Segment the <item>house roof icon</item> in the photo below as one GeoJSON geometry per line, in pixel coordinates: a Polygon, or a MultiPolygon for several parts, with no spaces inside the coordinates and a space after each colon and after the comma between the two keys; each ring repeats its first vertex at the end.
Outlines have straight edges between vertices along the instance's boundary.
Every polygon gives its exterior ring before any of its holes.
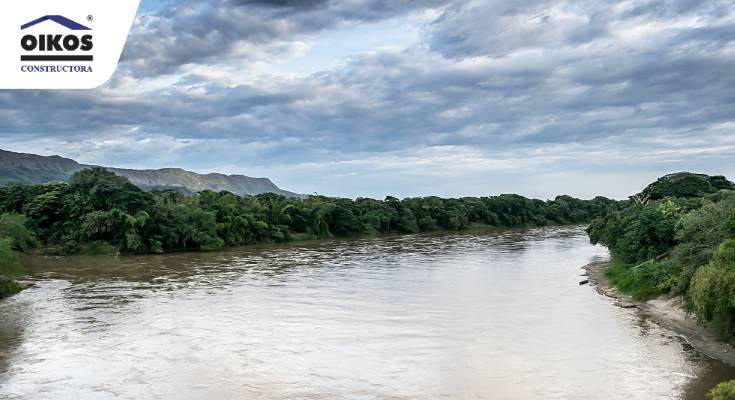
{"type": "Polygon", "coordinates": [[[34,26],[38,24],[47,20],[50,20],[71,30],[91,30],[91,28],[85,26],[63,16],[59,15],[47,15],[21,25],[21,30],[34,26]]]}

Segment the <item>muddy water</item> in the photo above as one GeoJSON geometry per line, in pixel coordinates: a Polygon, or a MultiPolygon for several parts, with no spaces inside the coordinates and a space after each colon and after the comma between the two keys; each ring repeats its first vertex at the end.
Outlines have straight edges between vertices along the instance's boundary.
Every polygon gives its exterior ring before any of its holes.
{"type": "Polygon", "coordinates": [[[581,226],[464,234],[418,235],[326,241],[246,248],[225,252],[136,257],[45,259],[34,259],[29,271],[38,286],[0,303],[0,399],[12,399],[537,399],[700,399],[715,382],[735,376],[735,371],[698,353],[677,337],[640,317],[635,310],[619,308],[588,286],[578,286],[581,265],[606,254],[605,249],[589,245],[581,226]]]}

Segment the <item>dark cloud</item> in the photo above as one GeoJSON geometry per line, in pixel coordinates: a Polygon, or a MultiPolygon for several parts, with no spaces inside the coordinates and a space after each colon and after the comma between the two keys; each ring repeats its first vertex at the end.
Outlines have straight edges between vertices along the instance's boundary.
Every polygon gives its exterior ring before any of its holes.
{"type": "Polygon", "coordinates": [[[401,16],[408,12],[438,6],[449,0],[400,1],[384,0],[358,0],[347,2],[334,2],[315,0],[298,1],[290,0],[216,0],[205,2],[187,0],[157,13],[141,15],[136,21],[126,45],[122,60],[136,76],[152,76],[174,72],[184,65],[222,62],[235,51],[240,60],[249,58],[254,60],[267,54],[277,54],[289,51],[287,43],[314,35],[326,29],[354,22],[370,22],[401,16]]]}
{"type": "MultiPolygon", "coordinates": [[[[522,50],[548,50],[566,46],[580,45],[610,38],[610,29],[619,24],[629,23],[633,26],[653,22],[675,23],[683,18],[695,18],[712,21],[735,13],[735,3],[726,0],[698,1],[672,0],[642,0],[617,3],[615,8],[607,1],[572,1],[534,0],[515,2],[489,0],[458,2],[447,8],[437,20],[431,33],[430,42],[431,48],[449,57],[493,56],[500,57],[522,50]]],[[[733,27],[731,21],[727,27],[733,27]]]]}
{"type": "Polygon", "coordinates": [[[733,8],[732,2],[719,0],[700,1],[696,0],[641,0],[643,1],[632,2],[631,6],[624,9],[620,17],[627,18],[666,19],[679,17],[683,15],[694,16],[701,16],[707,18],[724,16],[731,12],[733,8]]]}
{"type": "Polygon", "coordinates": [[[308,9],[326,6],[329,2],[329,0],[231,0],[234,5],[249,5],[264,6],[281,7],[299,9],[308,9]]]}
{"type": "Polygon", "coordinates": [[[436,22],[432,31],[430,42],[431,48],[449,57],[460,57],[483,55],[495,57],[503,57],[516,51],[542,48],[546,49],[569,45],[579,45],[591,42],[607,34],[606,20],[609,9],[607,4],[592,1],[582,2],[534,1],[507,2],[494,0],[486,2],[468,2],[456,3],[445,11],[436,22]]]}

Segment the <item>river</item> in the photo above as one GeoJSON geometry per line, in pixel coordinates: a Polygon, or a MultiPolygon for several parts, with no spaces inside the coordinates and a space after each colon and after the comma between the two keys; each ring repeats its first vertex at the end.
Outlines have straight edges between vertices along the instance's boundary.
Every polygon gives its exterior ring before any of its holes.
{"type": "Polygon", "coordinates": [[[0,399],[211,399],[702,399],[706,390],[720,380],[734,378],[735,371],[698,353],[676,336],[641,317],[636,310],[619,308],[591,287],[578,285],[583,264],[607,255],[605,248],[590,245],[582,226],[445,234],[386,236],[247,247],[223,252],[99,258],[30,259],[29,275],[38,285],[0,303],[0,399]]]}

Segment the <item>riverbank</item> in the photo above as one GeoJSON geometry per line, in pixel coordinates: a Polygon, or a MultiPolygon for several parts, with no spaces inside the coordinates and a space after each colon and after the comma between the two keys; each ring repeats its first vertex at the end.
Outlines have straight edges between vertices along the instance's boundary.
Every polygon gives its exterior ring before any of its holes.
{"type": "Polygon", "coordinates": [[[14,280],[4,276],[0,276],[0,299],[8,297],[21,291],[22,289],[20,284],[14,280]]]}
{"type": "Polygon", "coordinates": [[[598,293],[617,300],[614,305],[624,308],[637,308],[642,315],[651,321],[683,337],[686,341],[703,354],[735,367],[735,348],[728,343],[723,341],[711,330],[698,324],[696,320],[687,314],[684,309],[681,296],[662,297],[645,301],[638,301],[614,288],[604,274],[610,262],[593,262],[583,267],[589,280],[589,284],[596,287],[598,293]]]}
{"type": "Polygon", "coordinates": [[[4,298],[9,297],[16,294],[22,291],[35,285],[32,282],[24,280],[17,280],[9,278],[4,276],[0,276],[0,300],[4,298]]]}

